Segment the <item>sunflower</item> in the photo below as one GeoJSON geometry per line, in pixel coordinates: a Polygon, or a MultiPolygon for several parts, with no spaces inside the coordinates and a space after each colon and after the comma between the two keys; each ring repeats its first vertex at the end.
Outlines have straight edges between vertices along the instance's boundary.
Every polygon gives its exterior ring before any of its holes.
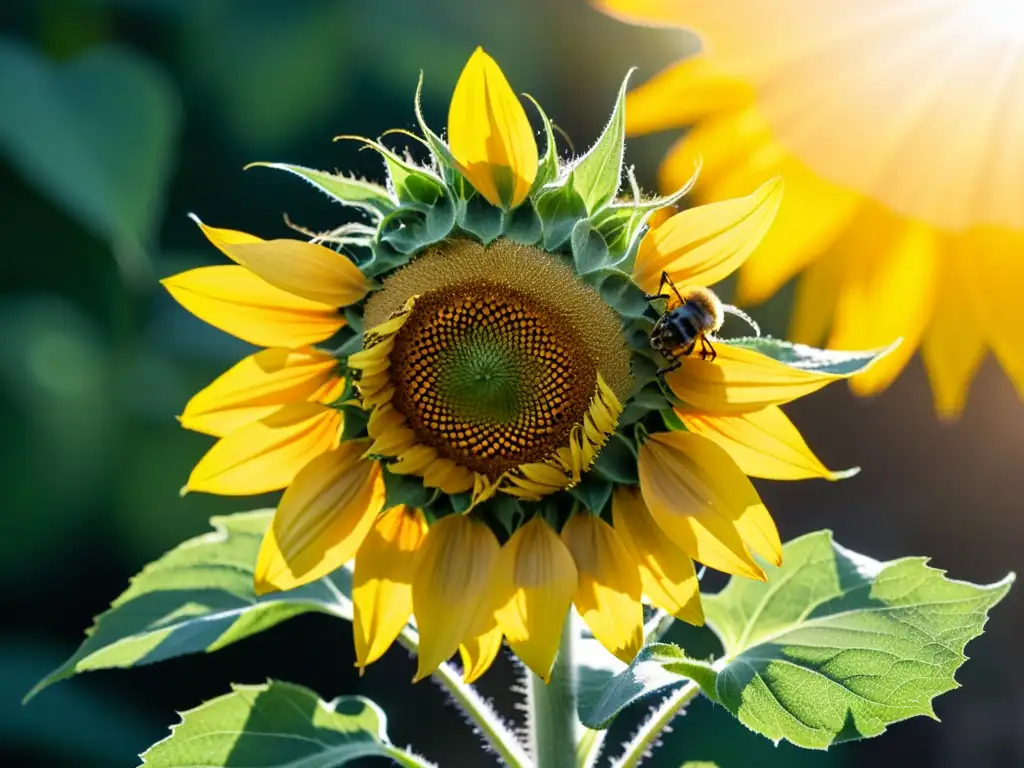
{"type": "Polygon", "coordinates": [[[684,211],[648,232],[646,218],[679,198],[617,197],[621,174],[624,86],[610,124],[593,149],[569,163],[557,158],[550,121],[538,109],[548,145],[541,156],[523,107],[495,62],[479,49],[467,63],[451,99],[447,144],[426,126],[414,102],[429,160],[419,165],[374,141],[360,139],[384,157],[388,186],[294,166],[269,164],[297,175],[366,216],[315,238],[267,240],[197,222],[209,241],[236,264],[193,269],[163,281],[183,307],[210,324],[266,349],[247,357],[191,399],[181,416],[182,426],[220,438],[193,469],[184,490],[243,495],[285,489],[255,565],[257,593],[291,589],[326,575],[354,558],[355,645],[360,668],[380,657],[412,618],[419,633],[418,680],[460,650],[467,681],[485,672],[505,640],[537,675],[548,679],[569,605],[574,605],[599,640],[620,659],[631,659],[642,643],[642,599],[693,624],[703,622],[693,559],[729,573],[765,578],[752,553],[779,563],[779,533],[746,475],[787,479],[839,476],[822,466],[778,407],[841,377],[830,372],[787,365],[746,346],[717,340],[717,360],[681,357],[678,369],[660,377],[666,359],[649,342],[661,308],[647,298],[666,269],[684,286],[708,286],[737,269],[768,229],[781,197],[781,183],[771,180],[750,196],[684,211]]]}
{"type": "Polygon", "coordinates": [[[1024,395],[1024,312],[1019,296],[1024,287],[1024,110],[1024,8],[1018,0],[861,0],[809,0],[705,2],[694,0],[595,0],[603,9],[630,22],[693,28],[704,42],[704,51],[674,65],[629,95],[629,133],[639,134],[685,126],[693,129],[668,152],[659,176],[667,189],[689,174],[695,157],[704,159],[698,200],[730,198],[780,174],[788,187],[775,226],[741,271],[737,291],[740,304],[758,304],[799,273],[790,336],[811,345],[826,339],[831,348],[865,348],[903,337],[901,349],[850,382],[856,393],[868,395],[885,389],[920,348],[939,414],[953,417],[962,411],[970,382],[989,350],[1024,395]]]}

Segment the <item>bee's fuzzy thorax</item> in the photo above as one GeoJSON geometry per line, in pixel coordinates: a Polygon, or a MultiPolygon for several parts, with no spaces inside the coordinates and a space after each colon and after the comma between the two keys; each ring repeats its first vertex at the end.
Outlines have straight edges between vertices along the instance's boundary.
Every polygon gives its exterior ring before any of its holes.
{"type": "Polygon", "coordinates": [[[725,313],[721,301],[714,292],[707,288],[700,286],[688,286],[679,290],[684,305],[689,304],[699,311],[701,321],[700,325],[705,332],[712,333],[720,329],[724,322],[725,313]]]}

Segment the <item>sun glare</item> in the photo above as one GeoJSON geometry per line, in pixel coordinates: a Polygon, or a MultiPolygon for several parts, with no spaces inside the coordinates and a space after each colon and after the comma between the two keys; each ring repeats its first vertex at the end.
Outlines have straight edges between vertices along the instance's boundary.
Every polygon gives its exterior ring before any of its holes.
{"type": "Polygon", "coordinates": [[[1024,42],[1024,0],[970,0],[966,4],[965,12],[970,24],[988,34],[1007,39],[1024,42]]]}

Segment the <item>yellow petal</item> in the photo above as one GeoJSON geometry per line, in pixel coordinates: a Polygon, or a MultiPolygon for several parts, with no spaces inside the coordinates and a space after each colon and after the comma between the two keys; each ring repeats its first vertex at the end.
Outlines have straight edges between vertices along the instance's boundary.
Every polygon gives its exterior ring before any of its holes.
{"type": "MultiPolygon", "coordinates": [[[[964,306],[981,309],[978,316],[997,360],[1015,387],[1020,397],[1024,400],[1024,312],[1021,308],[1021,288],[1024,284],[1024,233],[995,227],[984,227],[972,232],[965,238],[959,253],[975,273],[973,282],[964,284],[964,306]],[[979,293],[979,286],[985,286],[983,298],[979,293]]],[[[957,336],[946,340],[947,344],[957,344],[957,336]]],[[[945,305],[940,311],[949,313],[951,308],[945,305]]],[[[968,323],[977,323],[974,317],[968,323]]]]}
{"type": "Polygon", "coordinates": [[[460,657],[462,661],[464,682],[471,683],[480,677],[491,665],[498,655],[502,644],[503,634],[495,619],[493,612],[489,612],[487,622],[482,630],[475,632],[471,630],[470,635],[459,647],[460,657]]]}
{"type": "Polygon", "coordinates": [[[634,268],[634,279],[641,288],[652,293],[656,291],[664,270],[677,285],[710,285],[728,276],[742,264],[768,231],[782,198],[782,179],[769,180],[747,197],[712,203],[687,210],[675,215],[656,229],[650,230],[641,242],[634,268]]]}
{"type": "Polygon", "coordinates": [[[302,298],[268,284],[246,268],[239,266],[214,266],[194,269],[162,280],[162,284],[175,299],[192,314],[216,328],[259,346],[299,347],[326,340],[346,324],[336,307],[302,298]]]}
{"type": "Polygon", "coordinates": [[[857,219],[836,246],[844,268],[834,313],[834,320],[828,346],[835,349],[868,349],[886,346],[902,336],[903,343],[864,372],[851,379],[851,387],[857,394],[866,395],[882,391],[895,379],[918,347],[933,310],[936,290],[936,233],[927,225],[902,221],[886,211],[867,210],[857,219]]]}
{"type": "Polygon", "coordinates": [[[415,574],[415,559],[428,531],[422,511],[402,505],[393,508],[376,520],[356,554],[353,576],[352,598],[355,608],[353,627],[357,660],[357,666],[363,667],[379,658],[388,648],[406,625],[412,613],[412,585],[415,574]]]}
{"type": "Polygon", "coordinates": [[[338,445],[342,424],[342,414],[338,410],[314,403],[297,403],[284,406],[264,418],[241,427],[215,443],[194,468],[186,486],[186,490],[228,495],[249,495],[277,490],[286,487],[302,468],[313,459],[338,445]]]}
{"type": "Polygon", "coordinates": [[[536,176],[538,163],[538,152],[532,129],[522,106],[496,62],[478,47],[469,60],[456,85],[449,109],[448,130],[451,151],[463,174],[480,194],[493,205],[508,208],[516,206],[525,199],[536,176]]]}
{"type": "Polygon", "coordinates": [[[814,346],[823,346],[832,321],[841,280],[842,264],[835,251],[831,251],[815,260],[799,277],[796,287],[789,327],[788,338],[794,342],[814,346]]]}
{"type": "Polygon", "coordinates": [[[819,477],[831,480],[840,479],[846,473],[830,471],[822,464],[807,445],[796,427],[778,406],[769,406],[760,410],[735,414],[710,414],[699,412],[676,411],[678,415],[691,433],[704,436],[724,449],[747,476],[778,480],[795,480],[819,477]]]}
{"type": "Polygon", "coordinates": [[[498,604],[497,619],[512,648],[520,659],[536,674],[547,682],[558,650],[562,630],[577,583],[577,572],[571,555],[554,531],[539,517],[535,517],[517,531],[501,549],[494,571],[494,594],[498,604]]]}
{"type": "Polygon", "coordinates": [[[220,437],[244,425],[269,415],[286,404],[312,400],[319,401],[332,394],[339,395],[338,360],[328,353],[310,348],[297,350],[271,348],[246,357],[190,399],[179,420],[185,428],[220,437]]]}
{"type": "Polygon", "coordinates": [[[628,135],[639,135],[689,125],[708,115],[727,109],[734,109],[747,103],[753,96],[753,89],[744,79],[729,75],[718,65],[714,57],[697,55],[674,64],[628,94],[626,103],[627,131],[628,135]]]}
{"type": "Polygon", "coordinates": [[[694,559],[722,571],[764,580],[764,573],[751,555],[748,547],[777,565],[781,563],[781,544],[774,522],[750,482],[724,450],[705,437],[685,432],[652,434],[640,449],[638,467],[642,496],[654,519],[670,539],[694,559]]]}
{"type": "Polygon", "coordinates": [[[272,523],[262,542],[255,571],[256,594],[294,588],[326,576],[354,557],[384,504],[385,491],[378,463],[359,459],[365,448],[364,441],[347,441],[337,448],[312,460],[296,476],[282,497],[272,523]]]}
{"type": "Polygon", "coordinates": [[[368,283],[356,265],[346,257],[322,245],[291,239],[278,239],[267,241],[245,233],[232,230],[210,227],[193,217],[212,244],[237,263],[251,270],[268,283],[295,295],[317,302],[338,307],[354,304],[364,297],[368,290],[368,283]]]}
{"type": "Polygon", "coordinates": [[[637,487],[623,486],[615,490],[612,508],[613,524],[622,542],[638,567],[643,591],[655,606],[691,624],[700,626],[705,622],[700,599],[699,584],[692,560],[666,536],[651,515],[637,487]]]}
{"type": "MultiPolygon", "coordinates": [[[[964,407],[970,383],[980,366],[986,350],[985,328],[982,322],[964,322],[964,318],[986,317],[992,298],[985,295],[978,283],[978,271],[967,253],[953,251],[945,255],[939,270],[939,293],[935,305],[941,309],[934,312],[922,342],[922,357],[931,383],[936,411],[945,418],[957,417],[964,407]],[[948,311],[953,306],[962,308],[957,312],[948,311]]],[[[1004,275],[1003,279],[1014,291],[1024,284],[1019,278],[1004,275]]]]}
{"type": "Polygon", "coordinates": [[[643,645],[643,613],[640,601],[641,582],[637,566],[613,528],[595,515],[583,513],[572,516],[563,528],[561,539],[573,557],[578,574],[578,580],[573,601],[582,618],[606,649],[625,663],[630,663],[643,645]]]}
{"type": "Polygon", "coordinates": [[[665,375],[665,380],[675,395],[694,410],[722,413],[748,411],[785,403],[811,393],[843,377],[839,375],[798,369],[784,364],[757,352],[723,343],[716,343],[715,348],[718,354],[714,361],[705,361],[695,355],[681,358],[679,368],[665,375]]]}
{"type": "Polygon", "coordinates": [[[449,515],[431,526],[417,561],[417,573],[413,585],[413,608],[420,635],[416,681],[427,676],[454,653],[467,637],[475,622],[480,606],[489,600],[489,582],[499,549],[497,539],[487,526],[464,515],[449,515]]]}

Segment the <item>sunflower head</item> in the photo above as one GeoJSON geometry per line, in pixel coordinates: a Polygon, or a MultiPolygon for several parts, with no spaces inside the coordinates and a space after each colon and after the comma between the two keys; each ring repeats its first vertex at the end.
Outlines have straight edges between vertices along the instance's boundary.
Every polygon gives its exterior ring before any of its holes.
{"type": "MultiPolygon", "coordinates": [[[[732,573],[764,577],[751,552],[777,561],[780,546],[772,521],[708,413],[761,412],[827,383],[828,375],[760,367],[759,355],[719,342],[717,363],[651,345],[655,325],[679,303],[651,296],[667,276],[692,310],[715,315],[706,332],[716,332],[721,308],[707,287],[735,270],[759,242],[777,209],[782,186],[772,180],[747,197],[676,213],[650,229],[651,214],[673,207],[689,186],[667,197],[645,197],[623,160],[625,82],[604,133],[587,153],[568,161],[558,156],[551,122],[537,106],[546,148],[539,152],[525,109],[492,59],[478,49],[453,91],[446,142],[426,124],[414,101],[425,156],[418,162],[374,140],[357,138],[382,156],[388,179],[383,185],[291,165],[261,164],[296,174],[363,216],[309,240],[271,240],[200,224],[208,238],[238,266],[204,267],[164,281],[175,298],[206,321],[267,349],[243,361],[194,398],[181,418],[184,425],[222,438],[193,470],[187,488],[235,495],[287,488],[260,551],[257,592],[292,588],[319,578],[354,558],[355,643],[361,666],[378,658],[413,614],[420,632],[420,677],[460,648],[468,678],[486,670],[504,638],[541,677],[549,672],[566,610],[573,602],[600,641],[626,661],[640,648],[642,597],[687,621],[702,621],[692,557],[732,573]],[[677,371],[662,377],[669,351],[680,359],[677,371]]],[[[784,470],[790,478],[828,473],[787,437],[784,470]]],[[[757,432],[764,419],[737,426],[757,432]]]]}

